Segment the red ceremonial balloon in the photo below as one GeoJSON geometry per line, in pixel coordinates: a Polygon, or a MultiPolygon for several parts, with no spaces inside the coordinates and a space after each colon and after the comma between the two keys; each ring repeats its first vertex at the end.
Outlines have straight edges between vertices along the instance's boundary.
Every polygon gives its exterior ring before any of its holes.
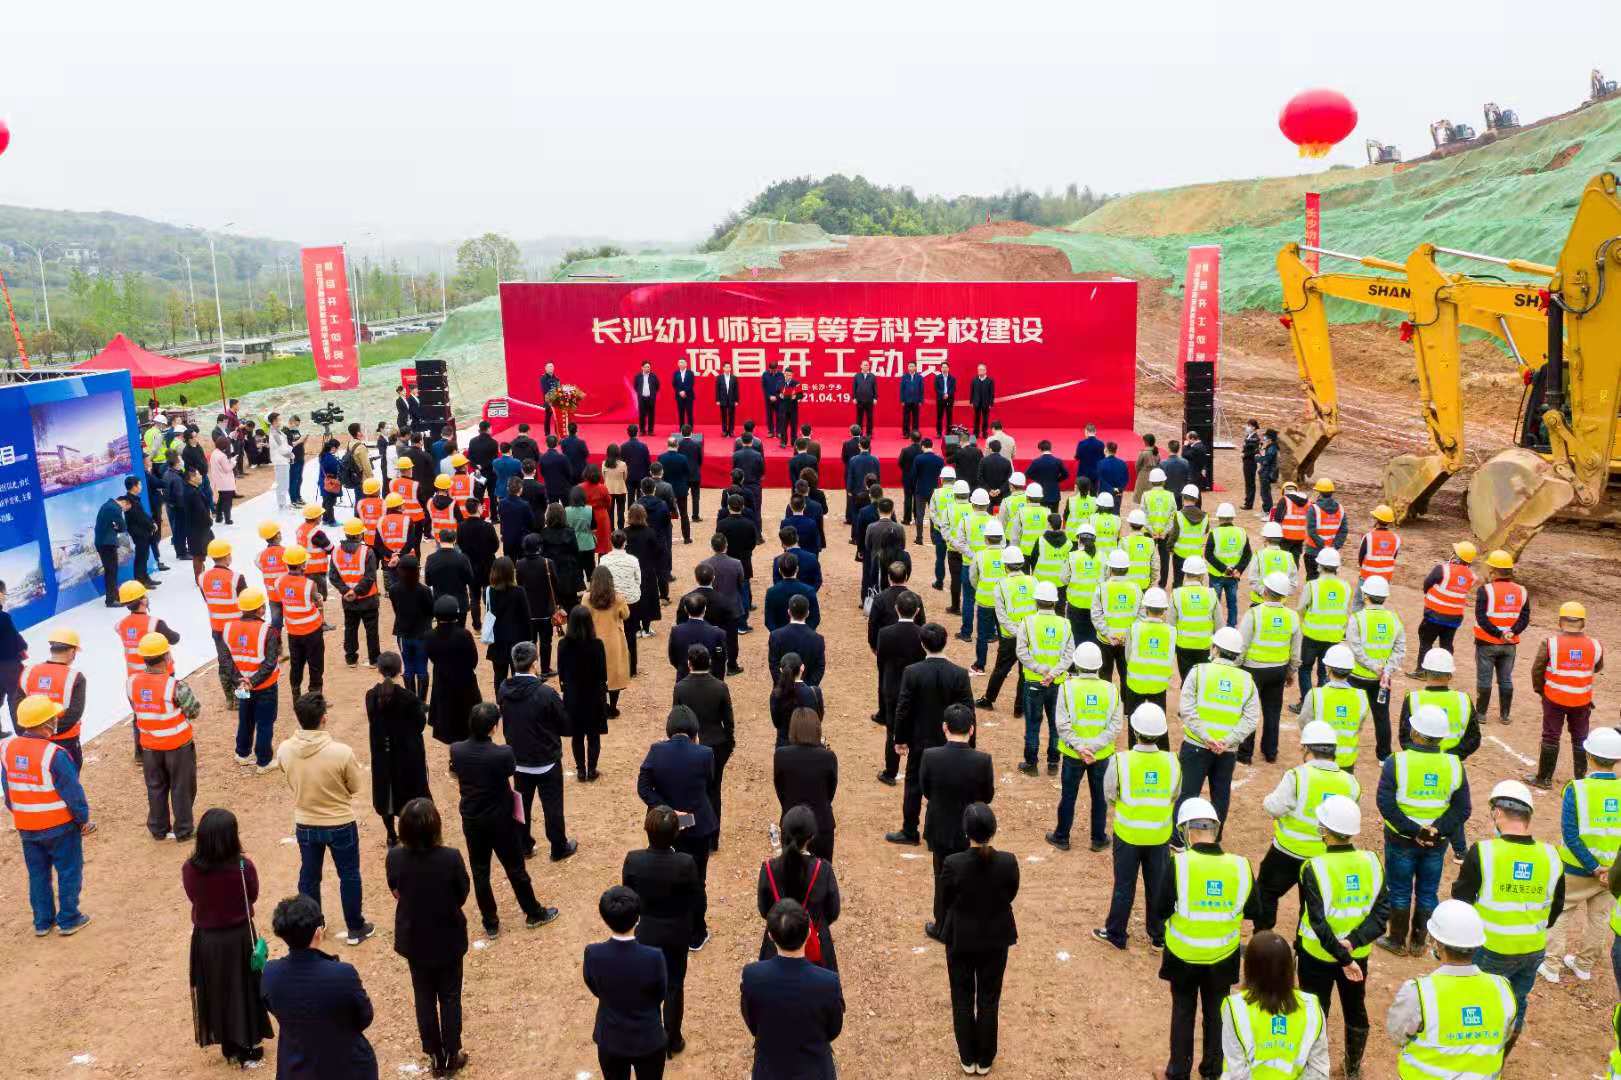
{"type": "Polygon", "coordinates": [[[0,120],[0,154],[3,154],[9,145],[10,137],[10,130],[4,120],[0,120]]]}
{"type": "Polygon", "coordinates": [[[1280,111],[1278,125],[1285,137],[1299,146],[1301,156],[1321,157],[1353,131],[1358,119],[1356,109],[1345,95],[1335,90],[1319,88],[1304,91],[1291,98],[1280,111]]]}

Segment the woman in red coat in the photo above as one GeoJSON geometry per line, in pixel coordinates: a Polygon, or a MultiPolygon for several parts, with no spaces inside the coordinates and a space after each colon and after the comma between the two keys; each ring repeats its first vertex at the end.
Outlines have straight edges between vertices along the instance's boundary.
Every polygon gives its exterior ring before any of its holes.
{"type": "Polygon", "coordinates": [[[587,504],[592,508],[596,541],[595,551],[598,557],[612,550],[611,537],[610,511],[612,504],[612,496],[603,480],[600,468],[593,463],[585,468],[580,486],[585,496],[587,504]]]}

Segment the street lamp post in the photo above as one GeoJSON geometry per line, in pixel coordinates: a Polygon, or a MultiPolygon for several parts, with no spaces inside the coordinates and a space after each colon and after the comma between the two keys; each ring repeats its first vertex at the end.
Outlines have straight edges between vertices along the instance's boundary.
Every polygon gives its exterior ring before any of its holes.
{"type": "Polygon", "coordinates": [[[440,267],[441,301],[441,316],[442,320],[447,317],[448,312],[445,258],[445,254],[443,249],[440,250],[440,267]]]}
{"type": "Polygon", "coordinates": [[[290,329],[294,324],[293,317],[295,308],[291,286],[290,268],[291,264],[291,259],[278,258],[278,262],[284,271],[284,275],[286,287],[288,313],[290,329]]]}
{"type": "MultiPolygon", "coordinates": [[[[212,234],[206,234],[209,244],[215,296],[216,314],[222,360],[224,351],[224,335],[223,314],[217,266],[217,255],[215,243],[212,234]]],[[[222,228],[230,228],[235,222],[227,222],[222,228]]]]}
{"type": "Polygon", "coordinates": [[[41,280],[44,315],[47,332],[52,330],[51,318],[49,309],[48,292],[43,261],[42,248],[50,245],[48,244],[37,247],[24,241],[19,241],[36,255],[41,280]]]}
{"type": "Polygon", "coordinates": [[[201,339],[196,316],[196,302],[190,255],[177,248],[177,254],[184,264],[186,270],[189,300],[189,311],[194,333],[194,341],[200,343],[201,339]]]}

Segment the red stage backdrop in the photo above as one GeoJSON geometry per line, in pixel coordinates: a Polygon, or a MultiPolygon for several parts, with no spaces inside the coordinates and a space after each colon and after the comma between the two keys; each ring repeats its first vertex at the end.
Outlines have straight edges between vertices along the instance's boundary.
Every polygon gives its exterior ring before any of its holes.
{"type": "Polygon", "coordinates": [[[321,390],[356,389],[359,384],[359,366],[343,247],[302,248],[306,310],[314,363],[321,390]]]}
{"type": "MultiPolygon", "coordinates": [[[[899,380],[910,362],[930,377],[947,365],[957,378],[956,423],[970,423],[969,384],[981,362],[996,382],[996,414],[1012,427],[1078,429],[1085,422],[1126,430],[1132,427],[1136,344],[1136,282],[1118,280],[1057,282],[870,282],[508,283],[500,287],[511,422],[538,418],[539,378],[549,361],[563,381],[578,384],[587,396],[577,417],[583,424],[636,421],[632,377],[647,360],[660,380],[658,411],[661,428],[674,427],[677,413],[670,379],[682,357],[696,373],[696,419],[700,425],[718,423],[713,380],[727,362],[740,382],[739,418],[765,421],[760,376],[772,359],[804,383],[801,423],[842,426],[853,422],[852,378],[865,360],[879,379],[878,426],[895,426],[900,421],[899,380]]],[[[921,427],[933,430],[935,392],[927,377],[921,427]]]]}

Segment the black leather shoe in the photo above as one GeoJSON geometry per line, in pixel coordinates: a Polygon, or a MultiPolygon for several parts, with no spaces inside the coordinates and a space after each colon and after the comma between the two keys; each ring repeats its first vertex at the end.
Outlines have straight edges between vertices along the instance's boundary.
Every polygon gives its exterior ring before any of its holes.
{"type": "Polygon", "coordinates": [[[924,932],[927,937],[938,942],[942,940],[941,936],[936,925],[932,920],[924,924],[924,932]]]}
{"type": "Polygon", "coordinates": [[[526,919],[526,927],[532,929],[545,926],[559,917],[559,910],[555,907],[543,907],[540,912],[526,919]]]}
{"type": "Polygon", "coordinates": [[[891,787],[896,786],[897,780],[895,776],[887,774],[883,772],[879,772],[876,777],[879,782],[891,787]]]}
{"type": "Polygon", "coordinates": [[[1022,773],[1028,775],[1039,775],[1039,768],[1036,764],[1027,762],[1021,762],[1018,766],[1018,770],[1022,773]]]}
{"type": "Polygon", "coordinates": [[[550,861],[555,862],[560,862],[574,855],[578,849],[578,842],[573,839],[568,840],[565,848],[559,852],[553,852],[550,856],[550,861]]]}
{"type": "Polygon", "coordinates": [[[897,830],[885,834],[885,841],[893,844],[913,846],[918,846],[921,842],[919,836],[907,833],[901,830],[897,830]]]}
{"type": "Polygon", "coordinates": [[[1047,832],[1045,835],[1045,841],[1060,851],[1066,851],[1070,850],[1070,842],[1066,839],[1060,839],[1055,832],[1047,832]]]}

